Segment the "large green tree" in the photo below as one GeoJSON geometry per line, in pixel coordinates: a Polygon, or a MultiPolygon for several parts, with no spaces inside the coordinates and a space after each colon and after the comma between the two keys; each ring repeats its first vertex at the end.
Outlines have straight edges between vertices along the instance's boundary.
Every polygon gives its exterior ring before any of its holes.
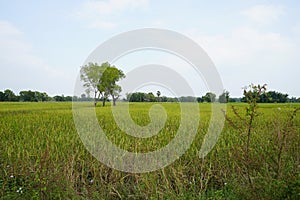
{"type": "Polygon", "coordinates": [[[119,80],[125,77],[124,73],[119,69],[118,69],[114,66],[111,65],[107,62],[106,62],[99,65],[96,63],[89,63],[88,65],[82,66],[81,71],[81,79],[84,83],[84,85],[83,86],[87,88],[86,91],[88,94],[93,91],[94,99],[94,106],[96,106],[98,101],[101,97],[103,104],[105,107],[105,103],[109,96],[111,96],[113,100],[113,105],[116,105],[116,101],[119,97],[120,96],[121,88],[117,83],[119,80]]]}
{"type": "Polygon", "coordinates": [[[99,91],[98,87],[101,82],[100,81],[102,80],[100,80],[105,70],[105,66],[110,64],[106,63],[101,64],[103,65],[98,65],[97,63],[88,63],[88,64],[81,67],[80,74],[81,79],[84,83],[84,85],[82,86],[86,87],[86,93],[89,95],[92,91],[94,95],[94,106],[96,106],[99,98],[102,93],[99,91]]]}
{"type": "Polygon", "coordinates": [[[117,85],[117,82],[123,78],[125,78],[125,74],[121,71],[123,70],[118,69],[114,66],[109,65],[105,66],[105,70],[102,75],[100,79],[100,83],[98,86],[98,90],[102,93],[104,94],[103,102],[103,106],[105,106],[105,102],[110,94],[111,98],[112,97],[114,107],[116,104],[116,102],[120,95],[121,90],[122,92],[121,86],[117,85]]]}

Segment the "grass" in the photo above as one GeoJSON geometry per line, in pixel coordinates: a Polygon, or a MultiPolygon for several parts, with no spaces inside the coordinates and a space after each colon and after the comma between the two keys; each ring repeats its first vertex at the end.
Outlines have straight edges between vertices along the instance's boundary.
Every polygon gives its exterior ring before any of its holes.
{"type": "MultiPolygon", "coordinates": [[[[85,149],[76,130],[73,119],[71,103],[46,103],[0,103],[0,199],[7,199],[300,199],[300,144],[300,116],[294,110],[300,108],[300,104],[259,104],[258,114],[253,121],[251,138],[249,148],[249,154],[245,160],[245,149],[247,142],[247,127],[244,120],[240,119],[236,112],[242,117],[246,116],[245,109],[247,105],[242,103],[228,104],[227,117],[229,118],[215,147],[204,159],[200,159],[198,153],[204,136],[208,128],[211,111],[210,104],[199,104],[201,118],[196,137],[188,151],[173,163],[163,169],[149,173],[137,174],[121,172],[107,167],[96,159],[85,149]],[[249,171],[252,185],[248,180],[249,171]],[[229,108],[234,104],[235,110],[229,108]]],[[[135,152],[147,152],[161,148],[174,138],[180,122],[180,109],[178,103],[161,103],[167,114],[167,121],[160,133],[150,138],[140,139],[129,136],[119,129],[115,122],[111,113],[111,107],[97,107],[96,111],[99,123],[106,133],[108,138],[120,147],[135,152]]],[[[142,126],[146,125],[151,121],[148,112],[153,103],[131,103],[130,108],[130,115],[136,123],[142,126]]]]}

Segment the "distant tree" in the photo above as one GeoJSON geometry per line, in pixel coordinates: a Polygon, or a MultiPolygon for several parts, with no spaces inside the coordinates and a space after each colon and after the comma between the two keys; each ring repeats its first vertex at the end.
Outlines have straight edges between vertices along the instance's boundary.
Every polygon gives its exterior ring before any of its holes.
{"type": "Polygon", "coordinates": [[[62,102],[63,100],[64,102],[64,95],[61,96],[57,95],[52,98],[56,101],[62,102]]]}
{"type": "Polygon", "coordinates": [[[81,67],[80,74],[81,79],[84,83],[84,85],[82,86],[86,87],[86,93],[88,94],[91,92],[95,93],[94,94],[94,106],[96,106],[99,98],[103,93],[103,91],[99,91],[99,85],[101,82],[101,80],[100,80],[105,70],[105,68],[109,66],[109,63],[103,63],[101,66],[96,63],[88,63],[88,64],[81,67]]]}
{"type": "Polygon", "coordinates": [[[267,102],[272,103],[286,103],[288,100],[288,94],[284,94],[279,92],[273,91],[269,91],[267,94],[267,95],[269,99],[268,99],[269,101],[267,102]]]}
{"type": "MultiPolygon", "coordinates": [[[[257,101],[259,103],[285,103],[289,101],[288,94],[284,94],[279,92],[273,91],[268,91],[270,92],[265,92],[261,94],[260,95],[257,101]]],[[[246,102],[246,100],[244,96],[242,99],[243,102],[246,102]]]]}
{"type": "Polygon", "coordinates": [[[64,96],[64,101],[72,101],[72,96],[66,96],[65,98],[64,96]]]}
{"type": "Polygon", "coordinates": [[[72,101],[79,101],[79,97],[77,96],[73,96],[72,99],[72,101]]]}
{"type": "Polygon", "coordinates": [[[266,92],[265,92],[261,94],[258,101],[260,103],[269,103],[270,101],[270,97],[268,93],[266,92]]]}
{"type": "Polygon", "coordinates": [[[203,99],[200,97],[195,98],[198,100],[196,101],[200,103],[203,102],[203,99]]]}
{"type": "Polygon", "coordinates": [[[139,92],[134,92],[136,93],[132,93],[128,95],[129,97],[129,101],[132,102],[144,102],[145,98],[145,93],[139,92]]]}
{"type": "Polygon", "coordinates": [[[107,101],[109,96],[111,96],[113,101],[113,105],[116,105],[116,100],[120,97],[121,87],[116,84],[118,81],[125,77],[124,73],[122,71],[111,65],[107,62],[106,62],[99,65],[96,63],[90,63],[87,65],[81,67],[81,79],[84,83],[84,86],[87,88],[86,91],[88,95],[91,92],[95,93],[94,94],[94,106],[96,106],[100,96],[103,103],[103,106],[105,106],[105,102],[107,101]]]}
{"type": "Polygon", "coordinates": [[[160,101],[160,97],[161,93],[160,91],[157,91],[156,95],[157,93],[157,101],[159,102],[160,101]]]}
{"type": "Polygon", "coordinates": [[[20,101],[36,102],[37,100],[35,96],[35,92],[34,92],[30,90],[28,91],[20,91],[19,93],[20,97],[20,101]]]}
{"type": "Polygon", "coordinates": [[[152,92],[151,92],[147,94],[145,94],[145,99],[144,100],[148,102],[155,102],[156,100],[156,98],[152,92]]]}
{"type": "MultiPolygon", "coordinates": [[[[124,100],[131,102],[153,102],[158,101],[152,92],[146,93],[140,92],[136,92],[134,93],[127,93],[126,95],[126,99],[124,100]]],[[[178,98],[167,97],[165,96],[160,96],[160,102],[178,102],[178,98]]],[[[180,97],[179,99],[181,98],[181,101],[190,102],[196,101],[196,98],[194,97],[189,96],[189,97],[180,97]]]]}
{"type": "Polygon", "coordinates": [[[165,96],[161,96],[160,99],[161,102],[172,102],[172,98],[169,98],[165,96]]]}
{"type": "Polygon", "coordinates": [[[87,97],[86,94],[81,94],[80,98],[81,98],[82,101],[86,101],[87,97]]]}
{"type": "Polygon", "coordinates": [[[243,98],[229,98],[229,102],[241,102],[241,99],[243,98]]]}
{"type": "Polygon", "coordinates": [[[225,90],[219,97],[218,100],[220,103],[225,103],[229,102],[229,92],[225,90]]]}
{"type": "Polygon", "coordinates": [[[288,101],[292,103],[296,103],[297,102],[297,98],[295,97],[291,97],[288,101]]]}
{"type": "Polygon", "coordinates": [[[19,100],[18,96],[15,95],[14,92],[9,89],[6,89],[4,92],[4,101],[18,101],[19,100]]]}
{"type": "Polygon", "coordinates": [[[244,91],[243,95],[244,93],[243,101],[249,103],[249,104],[251,103],[255,104],[256,107],[258,102],[260,102],[261,98],[261,96],[265,93],[266,89],[266,84],[262,85],[257,85],[251,84],[250,86],[246,87],[245,87],[244,91]]]}
{"type": "Polygon", "coordinates": [[[29,91],[22,91],[19,93],[20,97],[20,101],[39,102],[37,101],[49,101],[51,98],[46,94],[48,93],[35,91],[27,90],[29,91]]]}
{"type": "Polygon", "coordinates": [[[128,101],[128,103],[131,95],[131,93],[126,93],[125,95],[126,97],[122,100],[127,101],[128,101]]]}
{"type": "Polygon", "coordinates": [[[182,102],[195,102],[196,101],[196,97],[190,96],[183,96],[179,98],[179,101],[182,102]]]}
{"type": "Polygon", "coordinates": [[[5,96],[4,92],[0,91],[0,101],[4,101],[5,100],[5,96]]]}
{"type": "Polygon", "coordinates": [[[202,99],[206,102],[215,102],[216,96],[217,95],[211,92],[207,92],[205,96],[202,96],[202,99]]]}
{"type": "Polygon", "coordinates": [[[103,106],[105,105],[105,101],[106,101],[109,95],[111,95],[113,102],[114,107],[116,105],[116,101],[119,97],[122,90],[120,86],[116,84],[118,81],[126,77],[122,70],[118,69],[114,66],[109,65],[111,64],[105,63],[105,70],[100,78],[100,81],[98,86],[98,90],[102,93],[104,94],[103,99],[103,106]]]}

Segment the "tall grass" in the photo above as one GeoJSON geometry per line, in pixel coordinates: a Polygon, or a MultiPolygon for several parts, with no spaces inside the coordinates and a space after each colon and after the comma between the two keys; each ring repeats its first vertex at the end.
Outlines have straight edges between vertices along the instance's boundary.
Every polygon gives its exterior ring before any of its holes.
{"type": "MultiPolygon", "coordinates": [[[[71,103],[0,103],[0,199],[242,199],[299,199],[300,177],[299,173],[300,163],[299,148],[300,138],[300,118],[296,109],[300,109],[300,104],[260,104],[251,126],[251,139],[248,144],[246,116],[246,104],[233,104],[235,109],[229,109],[226,115],[231,120],[226,122],[225,127],[215,147],[205,158],[200,159],[198,153],[204,136],[208,128],[211,113],[210,104],[199,104],[201,119],[196,137],[189,150],[181,157],[172,164],[158,171],[141,174],[135,174],[116,171],[106,166],[94,158],[85,148],[77,134],[73,120],[71,103]],[[245,155],[248,147],[248,156],[245,155]]],[[[167,111],[168,116],[165,126],[158,135],[145,139],[138,139],[127,135],[118,128],[114,121],[110,106],[96,108],[98,122],[105,131],[109,139],[119,146],[130,151],[143,152],[153,151],[166,145],[175,136],[180,120],[180,109],[178,103],[160,103],[167,111]]],[[[148,112],[153,103],[132,103],[130,107],[131,116],[137,124],[144,125],[150,122],[148,112]]]]}

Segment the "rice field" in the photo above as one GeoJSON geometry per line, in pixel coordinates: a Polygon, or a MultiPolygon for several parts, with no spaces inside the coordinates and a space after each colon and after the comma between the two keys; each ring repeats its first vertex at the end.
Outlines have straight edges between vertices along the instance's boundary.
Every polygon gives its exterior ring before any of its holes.
{"type": "MultiPolygon", "coordinates": [[[[156,171],[144,173],[133,173],[121,172],[111,168],[100,162],[87,151],[78,134],[74,123],[71,102],[23,103],[16,103],[0,103],[0,199],[300,199],[300,112],[296,113],[295,108],[300,108],[300,104],[259,104],[258,114],[253,121],[248,149],[245,148],[248,141],[246,133],[248,129],[246,111],[247,104],[241,103],[227,104],[227,120],[219,139],[211,152],[204,158],[199,158],[199,152],[204,136],[207,131],[211,114],[211,103],[199,103],[200,121],[197,133],[190,147],[183,155],[168,166],[156,171]]],[[[158,135],[147,138],[136,138],[128,135],[123,131],[119,129],[113,117],[110,104],[105,107],[96,107],[96,113],[97,119],[108,139],[121,148],[134,152],[148,152],[164,147],[175,137],[180,124],[180,107],[178,103],[160,103],[164,108],[167,114],[166,122],[158,135]]],[[[140,126],[144,126],[150,123],[149,110],[155,103],[130,103],[130,115],[134,122],[140,126]]],[[[93,103],[82,103],[89,107],[93,103]]],[[[123,107],[124,103],[120,103],[116,106],[123,107]]]]}

